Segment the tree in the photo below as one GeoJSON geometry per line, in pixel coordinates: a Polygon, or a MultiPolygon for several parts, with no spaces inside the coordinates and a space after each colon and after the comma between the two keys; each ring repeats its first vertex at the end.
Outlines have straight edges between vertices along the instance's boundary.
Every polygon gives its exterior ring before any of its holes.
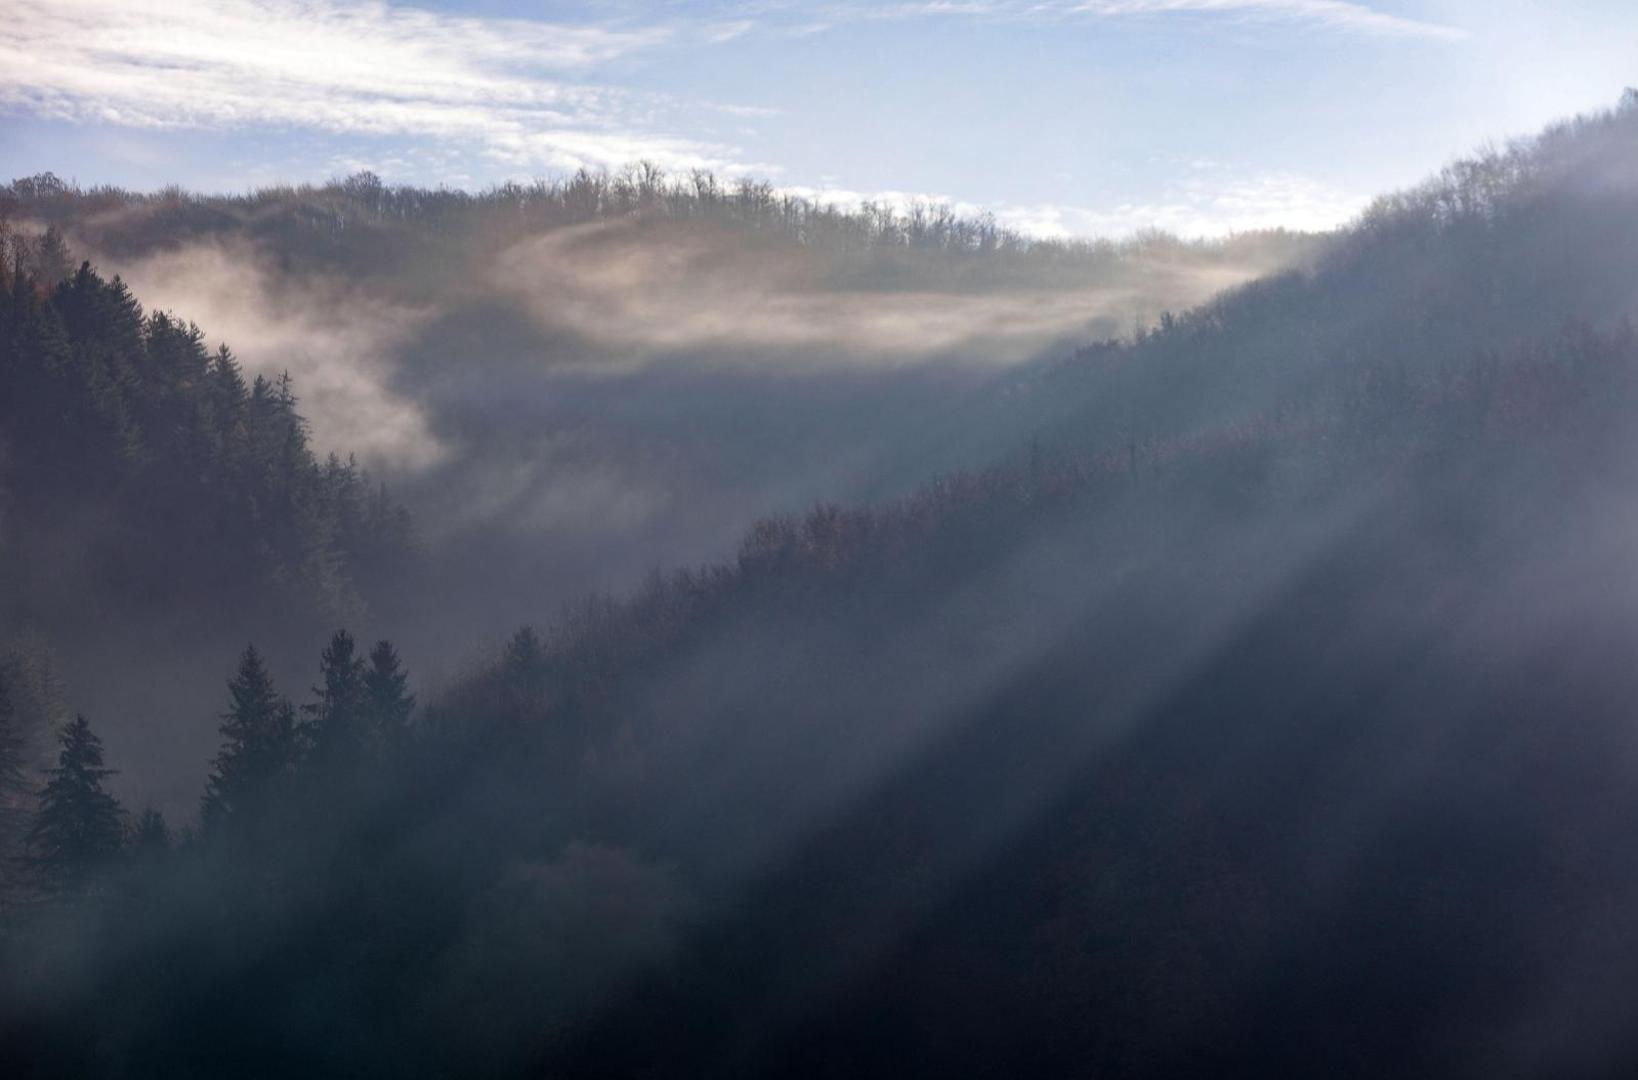
{"type": "Polygon", "coordinates": [[[310,762],[319,773],[344,774],[360,765],[367,754],[370,742],[364,680],[364,661],[357,657],[354,640],[346,630],[337,630],[321,655],[322,686],[313,688],[318,700],[302,707],[308,718],[303,725],[310,762]]]}
{"type": "Polygon", "coordinates": [[[35,253],[36,273],[41,282],[49,286],[53,286],[67,276],[72,266],[71,258],[61,232],[55,225],[50,225],[39,239],[35,253]]]}
{"type": "Polygon", "coordinates": [[[502,659],[502,667],[506,681],[514,690],[528,700],[537,699],[543,692],[546,684],[547,666],[544,646],[539,636],[532,626],[526,625],[516,631],[505,647],[502,659]]]}
{"type": "Polygon", "coordinates": [[[86,895],[94,890],[98,873],[119,856],[123,843],[123,812],[116,799],[103,788],[103,780],[116,771],[104,767],[103,746],[82,714],[61,730],[58,766],[48,772],[50,778],[41,794],[39,811],[27,837],[28,860],[44,890],[51,896],[86,895]]]}
{"type": "MultiPolygon", "coordinates": [[[[18,834],[19,824],[23,817],[22,806],[26,785],[23,766],[24,743],[18,728],[17,716],[6,685],[4,672],[0,670],[0,860],[10,861],[18,834]]],[[[4,901],[5,883],[9,875],[0,872],[0,902],[4,901]]]]}
{"type": "Polygon", "coordinates": [[[295,764],[296,754],[296,727],[292,705],[276,689],[258,651],[251,645],[242,654],[236,676],[228,683],[230,705],[219,728],[224,740],[209,779],[202,809],[202,819],[207,832],[232,822],[258,834],[267,823],[295,764]]]}
{"type": "Polygon", "coordinates": [[[26,788],[23,769],[23,740],[17,729],[17,720],[3,671],[0,671],[0,826],[6,821],[8,813],[26,788]]]}
{"type": "Polygon", "coordinates": [[[389,640],[381,640],[373,647],[369,656],[369,668],[364,677],[365,702],[371,731],[383,747],[400,748],[408,737],[408,724],[415,705],[415,696],[407,690],[407,674],[402,671],[399,657],[389,640]]]}
{"type": "Polygon", "coordinates": [[[372,598],[397,595],[414,537],[404,510],[385,496],[364,470],[351,464],[325,467],[315,460],[292,380],[257,378],[251,387],[230,349],[207,350],[203,333],[194,323],[164,312],[147,313],[120,279],[104,280],[87,261],[58,281],[35,270],[36,243],[24,244],[0,221],[0,430],[5,434],[0,476],[9,518],[41,525],[8,537],[0,589],[26,587],[34,605],[72,610],[77,583],[93,572],[105,605],[122,614],[141,615],[158,591],[182,609],[249,609],[299,617],[321,612],[336,626],[363,614],[372,598]]]}
{"type": "Polygon", "coordinates": [[[171,851],[173,841],[169,827],[162,813],[149,806],[140,815],[131,832],[130,846],[134,854],[144,861],[161,862],[171,851]]]}

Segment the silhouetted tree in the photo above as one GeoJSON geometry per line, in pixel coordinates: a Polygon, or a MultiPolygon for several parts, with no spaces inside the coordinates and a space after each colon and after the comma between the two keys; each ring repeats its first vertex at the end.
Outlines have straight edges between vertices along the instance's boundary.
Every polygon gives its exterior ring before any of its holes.
{"type": "MultiPolygon", "coordinates": [[[[388,595],[407,566],[405,556],[412,533],[403,513],[357,465],[321,467],[312,452],[291,379],[257,379],[249,389],[237,362],[225,346],[211,354],[199,327],[163,312],[147,313],[120,279],[104,280],[88,262],[58,281],[33,268],[37,250],[26,259],[5,259],[0,269],[0,427],[7,451],[0,457],[0,489],[6,493],[8,517],[37,523],[27,534],[8,539],[7,567],[0,567],[0,603],[22,589],[41,609],[76,609],[59,591],[69,582],[94,586],[105,599],[141,608],[157,590],[195,610],[271,611],[339,620],[365,611],[367,594],[388,595]]],[[[0,228],[0,248],[17,246],[0,228]]]]}
{"type": "Polygon", "coordinates": [[[170,853],[173,841],[169,827],[162,813],[149,806],[141,813],[132,829],[129,843],[133,854],[144,860],[157,861],[170,853]]]}
{"type": "Polygon", "coordinates": [[[366,757],[371,743],[364,675],[366,662],[357,656],[354,639],[346,630],[337,630],[321,655],[322,686],[313,688],[318,700],[302,707],[308,718],[301,724],[307,747],[307,760],[315,772],[330,778],[343,776],[360,766],[366,757]]]}
{"type": "Polygon", "coordinates": [[[415,706],[415,696],[407,690],[407,674],[402,670],[399,657],[389,640],[376,642],[369,655],[369,667],[364,676],[365,700],[369,727],[382,746],[395,749],[400,748],[408,737],[408,725],[415,706]]]}
{"type": "MultiPolygon", "coordinates": [[[[24,743],[18,728],[18,720],[5,679],[4,672],[0,670],[0,860],[10,862],[24,816],[22,805],[26,790],[23,761],[24,743]]],[[[0,883],[7,881],[9,867],[0,868],[0,883]]],[[[4,889],[0,889],[0,901],[4,900],[4,889]]]]}
{"type": "Polygon", "coordinates": [[[60,229],[53,225],[48,227],[39,240],[35,256],[37,274],[43,282],[52,285],[66,277],[72,265],[71,258],[60,229]]]}
{"type": "Polygon", "coordinates": [[[223,715],[220,729],[224,742],[215,760],[202,807],[202,823],[208,832],[231,822],[255,834],[269,820],[295,765],[297,748],[294,713],[290,702],[278,693],[258,651],[252,645],[243,652],[236,675],[229,683],[230,707],[223,715]]]}
{"type": "Polygon", "coordinates": [[[102,742],[93,732],[83,714],[61,730],[58,766],[49,772],[50,779],[41,794],[39,810],[27,837],[28,860],[43,891],[52,896],[82,895],[94,889],[96,876],[120,854],[123,843],[122,811],[116,799],[103,788],[103,780],[116,771],[104,767],[102,742]]]}
{"type": "Polygon", "coordinates": [[[507,683],[517,693],[528,699],[537,698],[544,690],[546,675],[546,661],[544,647],[538,634],[532,626],[526,625],[515,632],[504,649],[502,660],[502,670],[507,683]]]}
{"type": "Polygon", "coordinates": [[[25,783],[23,768],[23,740],[17,728],[17,718],[3,671],[0,671],[0,815],[4,814],[13,801],[24,789],[25,783]]]}

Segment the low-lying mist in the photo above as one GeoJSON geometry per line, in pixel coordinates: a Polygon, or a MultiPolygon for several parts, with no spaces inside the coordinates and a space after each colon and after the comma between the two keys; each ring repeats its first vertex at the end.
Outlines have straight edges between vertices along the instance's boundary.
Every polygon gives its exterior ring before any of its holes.
{"type": "MultiPolygon", "coordinates": [[[[896,495],[949,468],[980,464],[1012,448],[1021,427],[1004,419],[1007,388],[1029,364],[1141,328],[1252,277],[1313,259],[1317,238],[1275,233],[1193,245],[1154,234],[1121,244],[1036,244],[923,208],[852,215],[800,203],[775,222],[762,189],[712,196],[678,188],[621,210],[616,179],[582,177],[557,192],[601,191],[593,210],[543,218],[524,194],[499,192],[463,217],[393,213],[389,200],[431,194],[369,187],[369,181],[238,199],[61,192],[32,202],[20,216],[35,230],[56,226],[72,254],[124,279],[144,306],[198,323],[209,345],[229,344],[249,374],[292,375],[316,450],[356,455],[413,513],[427,558],[416,614],[400,605],[389,629],[434,672],[519,623],[546,618],[590,589],[625,590],[652,569],[723,556],[751,519],[828,500],[846,502],[896,495]],[[507,229],[509,212],[528,223],[507,229]]],[[[127,696],[118,708],[87,687],[85,705],[110,712],[110,745],[126,751],[128,734],[161,726],[150,708],[127,696]]],[[[151,776],[153,747],[135,752],[124,782],[132,794],[174,787],[151,776]]],[[[205,764],[210,726],[204,713],[183,746],[163,757],[205,764]]],[[[158,640],[153,665],[176,669],[196,660],[194,643],[158,640]]]]}
{"type": "Polygon", "coordinates": [[[0,234],[0,611],[15,638],[0,664],[0,844],[29,851],[28,875],[0,879],[0,1069],[215,1076],[242,1056],[262,1075],[730,1076],[945,1075],[1631,1075],[1638,976],[1635,737],[1638,483],[1638,91],[1617,106],[1456,165],[1322,241],[1274,234],[1216,244],[1038,245],[938,212],[844,214],[699,176],[669,187],[645,173],[467,195],[348,183],[227,199],[69,191],[40,178],[13,185],[2,204],[31,230],[0,234]],[[241,354],[268,373],[302,350],[312,382],[262,377],[68,254],[69,243],[180,305],[195,303],[275,344],[241,354]],[[367,471],[322,451],[358,420],[376,434],[367,471]],[[23,785],[56,751],[48,787],[23,785]]]}

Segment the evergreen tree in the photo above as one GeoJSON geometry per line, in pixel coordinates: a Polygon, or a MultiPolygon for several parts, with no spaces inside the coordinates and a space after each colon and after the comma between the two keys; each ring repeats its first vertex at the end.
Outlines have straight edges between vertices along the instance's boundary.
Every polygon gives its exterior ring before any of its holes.
{"type": "Polygon", "coordinates": [[[302,707],[307,716],[302,726],[310,763],[317,772],[331,776],[344,775],[361,764],[370,746],[363,660],[357,656],[354,640],[346,630],[337,630],[321,655],[322,685],[314,688],[317,700],[302,707]]]}
{"type": "Polygon", "coordinates": [[[216,430],[218,452],[226,455],[229,437],[242,435],[244,413],[248,398],[248,390],[238,361],[227,345],[222,344],[210,362],[204,389],[204,401],[208,408],[216,430]]]}
{"type": "Polygon", "coordinates": [[[290,702],[277,692],[259,652],[251,645],[242,654],[237,674],[229,683],[230,707],[222,716],[223,745],[215,759],[202,808],[202,821],[208,832],[232,821],[256,833],[268,822],[295,763],[297,749],[294,713],[290,702]]]}
{"type": "MultiPolygon", "coordinates": [[[[545,645],[533,626],[525,625],[515,632],[503,650],[500,685],[504,690],[504,708],[515,721],[502,724],[496,734],[508,744],[513,768],[525,772],[540,761],[549,741],[564,734],[562,726],[545,724],[548,707],[546,692],[549,668],[545,645]]],[[[560,741],[556,749],[565,750],[560,741]]]]}
{"type": "Polygon", "coordinates": [[[539,636],[532,626],[526,625],[516,631],[505,647],[502,660],[502,668],[507,684],[517,693],[529,700],[538,698],[545,688],[547,666],[544,646],[539,636]]]}
{"type": "Polygon", "coordinates": [[[0,671],[0,821],[23,791],[25,784],[23,769],[23,740],[17,728],[17,717],[5,679],[4,671],[0,671]]]}
{"type": "Polygon", "coordinates": [[[144,809],[132,829],[129,841],[129,846],[133,855],[142,862],[151,865],[163,862],[172,850],[173,840],[169,827],[162,813],[152,807],[144,809]]]}
{"type": "Polygon", "coordinates": [[[71,258],[61,232],[55,225],[50,225],[39,239],[35,253],[36,273],[41,282],[49,286],[53,286],[68,275],[72,265],[71,258]]]}
{"type": "MultiPolygon", "coordinates": [[[[22,806],[26,786],[23,763],[24,742],[18,729],[17,717],[5,680],[4,672],[0,670],[0,860],[9,860],[23,815],[22,806]]],[[[0,883],[9,875],[0,872],[0,883]]]]}
{"type": "Polygon", "coordinates": [[[408,723],[415,706],[415,696],[407,690],[407,674],[402,670],[399,656],[389,640],[381,640],[373,647],[369,655],[369,667],[364,676],[365,699],[369,725],[374,735],[385,748],[401,748],[408,736],[408,723]]]}
{"type": "Polygon", "coordinates": [[[120,279],[104,280],[88,262],[55,281],[40,277],[32,241],[23,250],[0,222],[0,430],[5,433],[0,475],[9,517],[41,526],[8,538],[7,560],[0,560],[0,597],[26,596],[41,609],[69,608],[58,582],[95,586],[108,601],[140,610],[160,591],[184,608],[255,610],[298,617],[321,613],[336,626],[364,615],[372,598],[394,595],[413,541],[406,513],[379,493],[379,485],[348,459],[324,466],[314,457],[290,376],[250,384],[229,349],[207,350],[199,327],[165,312],[146,313],[120,279]]]}
{"type": "Polygon", "coordinates": [[[40,808],[27,837],[28,860],[46,894],[54,896],[83,895],[93,890],[97,874],[119,855],[123,844],[123,813],[116,799],[103,788],[103,780],[116,771],[104,767],[103,746],[82,714],[61,730],[58,764],[40,796],[40,808]]]}

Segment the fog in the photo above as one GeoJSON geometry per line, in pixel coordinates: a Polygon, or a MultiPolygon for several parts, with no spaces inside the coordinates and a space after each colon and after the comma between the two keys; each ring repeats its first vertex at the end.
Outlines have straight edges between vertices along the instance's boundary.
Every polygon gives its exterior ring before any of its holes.
{"type": "MultiPolygon", "coordinates": [[[[317,451],[356,456],[410,508],[428,560],[413,603],[367,625],[397,638],[434,684],[519,623],[547,621],[591,590],[626,591],[650,572],[724,557],[757,516],[902,494],[945,469],[982,464],[1015,448],[1028,425],[1005,416],[1005,396],[1032,364],[1063,357],[1085,342],[1123,336],[1251,277],[1314,258],[1318,239],[1274,233],[1192,245],[1153,235],[1115,246],[1002,243],[991,253],[924,248],[880,238],[913,219],[825,217],[833,231],[877,229],[878,239],[835,241],[817,225],[802,238],[724,214],[642,211],[500,232],[488,216],[452,223],[366,215],[337,222],[327,206],[276,193],[251,213],[232,200],[89,197],[57,207],[51,218],[74,255],[124,279],[143,306],[198,324],[210,346],[228,345],[249,374],[291,375],[317,451]]],[[[65,648],[60,662],[73,668],[163,671],[151,700],[121,680],[81,679],[76,705],[106,716],[107,737],[126,765],[117,785],[126,799],[185,816],[212,750],[222,671],[237,645],[150,634],[140,658],[111,655],[130,635],[108,626],[65,648]],[[192,721],[161,723],[182,685],[192,721]]],[[[290,641],[254,634],[293,683],[307,678],[293,658],[311,655],[312,629],[290,641]]]]}
{"type": "Polygon", "coordinates": [[[372,296],[341,277],[278,274],[275,255],[244,241],[225,240],[167,251],[131,261],[109,261],[88,250],[85,256],[122,275],[147,308],[172,312],[207,329],[213,343],[228,344],[249,371],[275,376],[287,370],[302,388],[303,405],[320,449],[358,456],[396,471],[416,472],[436,464],[446,452],[429,425],[425,407],[394,390],[396,355],[434,315],[432,311],[372,296]]]}
{"type": "MultiPolygon", "coordinates": [[[[292,373],[313,446],[278,388],[234,389],[231,368],[162,319],[135,330],[118,287],[82,272],[49,291],[9,279],[6,331],[29,394],[85,421],[85,438],[61,438],[14,409],[10,498],[39,521],[0,533],[28,566],[1,579],[9,611],[40,626],[4,669],[33,741],[74,707],[92,711],[128,805],[154,798],[197,831],[33,884],[11,954],[45,981],[0,980],[17,1050],[68,1074],[98,1065],[209,1076],[247,1044],[266,1075],[1624,1075],[1638,1055],[1627,1017],[1638,983],[1635,739],[1638,482],[1638,93],[1617,106],[1462,162],[1325,239],[1276,234],[1213,244],[1036,245],[948,215],[833,214],[699,176],[667,187],[642,173],[472,196],[347,183],[233,198],[10,189],[18,204],[154,306],[204,312],[252,370],[292,373]],[[353,469],[319,460],[329,447],[357,451],[403,503],[404,517],[353,469]]],[[[47,266],[54,250],[37,231],[14,263],[47,266]]]]}
{"type": "Polygon", "coordinates": [[[502,251],[488,278],[495,293],[511,298],[545,335],[570,333],[608,349],[600,368],[663,362],[668,353],[689,352],[693,366],[713,362],[784,373],[841,366],[879,367],[941,360],[993,364],[1015,363],[1057,346],[1123,333],[1166,309],[1193,306],[1213,293],[1257,275],[1267,264],[1192,266],[1187,252],[1151,256],[1135,253],[1106,284],[1036,288],[1002,278],[966,288],[931,288],[914,278],[897,285],[892,274],[846,263],[721,227],[665,223],[655,227],[627,220],[564,228],[502,251]]]}

